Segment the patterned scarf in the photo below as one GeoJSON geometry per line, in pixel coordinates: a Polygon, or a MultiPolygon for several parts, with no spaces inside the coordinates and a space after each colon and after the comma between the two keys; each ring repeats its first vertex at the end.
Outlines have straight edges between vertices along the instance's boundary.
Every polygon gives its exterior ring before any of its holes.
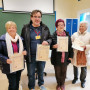
{"type": "MultiPolygon", "coordinates": [[[[57,36],[66,36],[66,35],[65,31],[60,32],[59,33],[57,29],[56,34],[57,32],[57,36]]],[[[65,52],[62,52],[61,63],[64,63],[65,57],[65,52]]]]}

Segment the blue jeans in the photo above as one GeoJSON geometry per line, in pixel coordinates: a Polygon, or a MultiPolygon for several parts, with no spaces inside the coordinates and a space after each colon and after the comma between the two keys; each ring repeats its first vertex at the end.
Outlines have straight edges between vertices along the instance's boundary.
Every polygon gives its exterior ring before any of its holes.
{"type": "Polygon", "coordinates": [[[37,69],[38,77],[38,85],[40,86],[44,84],[43,74],[45,66],[45,62],[43,61],[38,61],[34,60],[37,58],[35,57],[30,58],[32,59],[32,62],[27,62],[27,66],[28,76],[28,85],[29,89],[34,89],[35,87],[35,69],[37,69]]]}
{"type": "Polygon", "coordinates": [[[9,85],[8,90],[19,90],[19,80],[20,82],[21,72],[23,71],[20,71],[22,70],[18,71],[14,73],[6,74],[6,75],[8,79],[9,85]]]}

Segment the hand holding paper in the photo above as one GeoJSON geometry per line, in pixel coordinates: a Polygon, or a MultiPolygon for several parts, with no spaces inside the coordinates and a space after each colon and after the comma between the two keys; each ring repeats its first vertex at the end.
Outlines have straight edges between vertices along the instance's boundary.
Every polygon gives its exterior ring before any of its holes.
{"type": "Polygon", "coordinates": [[[39,61],[47,61],[49,58],[49,52],[50,46],[48,45],[37,44],[37,51],[36,60],[39,61]]]}
{"type": "Polygon", "coordinates": [[[9,59],[8,58],[6,62],[9,64],[11,64],[13,62],[9,59]]]}
{"type": "Polygon", "coordinates": [[[72,48],[82,51],[84,51],[84,48],[85,44],[77,38],[76,38],[73,43],[72,48]]]}
{"type": "Polygon", "coordinates": [[[60,52],[68,52],[68,37],[67,36],[65,37],[57,36],[57,42],[58,46],[57,51],[60,52]]]}
{"type": "Polygon", "coordinates": [[[46,41],[44,41],[43,40],[42,45],[48,45],[48,42],[46,41]]]}
{"type": "Polygon", "coordinates": [[[53,48],[58,48],[58,44],[54,44],[56,45],[53,45],[53,48]]]}
{"type": "Polygon", "coordinates": [[[23,55],[27,55],[27,52],[25,51],[22,52],[23,55]]]}
{"type": "Polygon", "coordinates": [[[11,54],[10,59],[12,62],[10,65],[10,71],[11,73],[16,71],[24,69],[24,59],[23,54],[17,53],[16,53],[12,55],[11,54]]]}

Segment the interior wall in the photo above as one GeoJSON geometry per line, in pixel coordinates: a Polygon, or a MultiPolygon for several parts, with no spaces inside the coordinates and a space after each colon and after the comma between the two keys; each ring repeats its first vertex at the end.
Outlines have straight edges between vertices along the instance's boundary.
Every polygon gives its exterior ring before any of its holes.
{"type": "MultiPolygon", "coordinates": [[[[28,22],[29,24],[30,18],[30,14],[28,13],[14,13],[10,12],[12,13],[8,12],[2,12],[2,10],[0,7],[0,22],[3,22],[1,23],[0,24],[0,35],[4,34],[6,32],[5,27],[5,23],[8,21],[13,21],[17,24],[18,30],[17,31],[20,36],[21,32],[23,25],[27,24],[28,22]]],[[[48,14],[44,14],[42,17],[42,22],[48,26],[50,30],[50,31],[52,35],[55,30],[55,15],[54,14],[52,15],[48,14]]]]}
{"type": "Polygon", "coordinates": [[[78,13],[82,10],[90,8],[90,0],[79,0],[81,1],[75,0],[55,0],[55,7],[56,15],[56,19],[63,18],[61,19],[72,18],[78,18],[78,13]]]}
{"type": "MultiPolygon", "coordinates": [[[[56,19],[63,18],[61,19],[70,18],[78,18],[78,12],[80,12],[82,10],[90,8],[90,0],[79,0],[81,1],[75,0],[54,0],[55,2],[55,7],[56,15],[56,19]]],[[[0,1],[0,7],[1,5],[1,0],[0,1]]]]}
{"type": "Polygon", "coordinates": [[[77,1],[79,0],[73,0],[72,4],[73,2],[73,9],[74,13],[73,11],[73,17],[76,18],[78,17],[78,13],[83,10],[89,9],[90,7],[90,0],[83,0],[77,1]]]}
{"type": "Polygon", "coordinates": [[[74,0],[55,0],[55,7],[56,15],[56,19],[63,18],[61,19],[69,18],[73,18],[72,14],[73,8],[71,8],[73,4],[72,1],[74,0]]]}

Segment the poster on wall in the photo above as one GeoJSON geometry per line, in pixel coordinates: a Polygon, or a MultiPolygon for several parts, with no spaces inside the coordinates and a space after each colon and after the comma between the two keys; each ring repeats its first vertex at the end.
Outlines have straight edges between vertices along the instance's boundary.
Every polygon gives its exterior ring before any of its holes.
{"type": "Polygon", "coordinates": [[[0,8],[2,8],[2,0],[0,0],[0,8]]]}

